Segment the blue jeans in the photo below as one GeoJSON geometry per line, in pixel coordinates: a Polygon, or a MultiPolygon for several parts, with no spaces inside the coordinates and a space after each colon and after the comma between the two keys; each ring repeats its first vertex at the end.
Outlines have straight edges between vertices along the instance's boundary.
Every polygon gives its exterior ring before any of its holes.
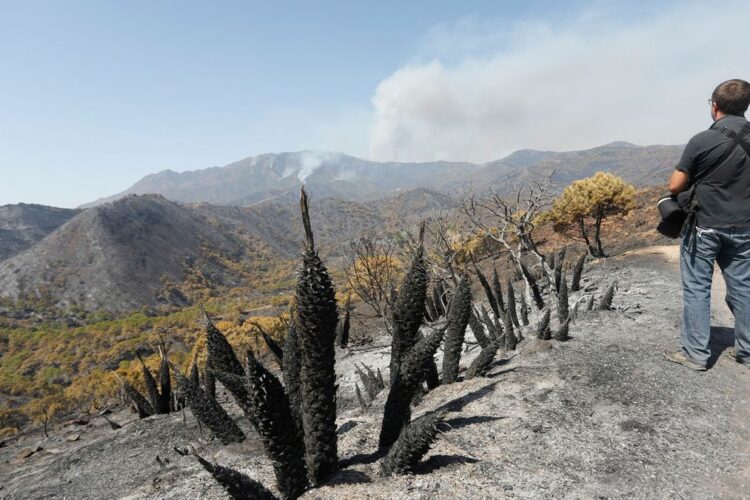
{"type": "Polygon", "coordinates": [[[715,262],[717,262],[723,274],[727,289],[726,301],[735,317],[735,327],[736,351],[738,360],[750,363],[750,228],[735,229],[704,228],[699,226],[694,233],[686,235],[681,244],[681,269],[684,306],[681,339],[681,346],[684,353],[697,362],[706,363],[709,359],[711,287],[715,262]]]}

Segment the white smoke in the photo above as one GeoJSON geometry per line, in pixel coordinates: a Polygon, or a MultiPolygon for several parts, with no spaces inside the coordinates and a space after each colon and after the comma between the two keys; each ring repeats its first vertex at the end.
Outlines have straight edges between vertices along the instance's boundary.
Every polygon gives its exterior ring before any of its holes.
{"type": "Polygon", "coordinates": [[[583,149],[618,140],[642,144],[679,144],[710,123],[707,100],[716,84],[731,77],[749,80],[746,36],[750,11],[750,2],[732,0],[720,4],[675,4],[638,22],[618,21],[612,12],[603,14],[588,10],[571,21],[556,23],[538,22],[517,24],[508,29],[475,20],[463,20],[452,29],[441,26],[428,35],[432,60],[407,64],[379,84],[372,99],[374,118],[370,140],[370,158],[405,161],[462,160],[481,162],[496,159],[522,147],[549,150],[583,149]]]}
{"type": "Polygon", "coordinates": [[[314,151],[306,151],[300,154],[300,162],[299,169],[297,173],[297,176],[300,181],[304,183],[324,162],[333,160],[338,153],[314,151]]]}

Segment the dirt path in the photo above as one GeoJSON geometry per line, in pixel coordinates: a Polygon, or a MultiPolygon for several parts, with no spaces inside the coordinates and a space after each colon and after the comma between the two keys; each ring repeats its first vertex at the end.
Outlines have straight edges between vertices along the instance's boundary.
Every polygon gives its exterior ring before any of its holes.
{"type": "MultiPolygon", "coordinates": [[[[734,318],[725,301],[726,287],[721,270],[716,265],[712,284],[711,301],[711,326],[720,333],[725,333],[724,344],[729,343],[732,338],[728,331],[734,327],[734,318]]],[[[736,474],[726,478],[717,485],[717,491],[722,496],[731,497],[739,492],[745,492],[743,498],[750,498],[750,459],[748,459],[736,474]]],[[[739,436],[748,436],[750,432],[750,403],[747,398],[750,394],[750,382],[745,378],[744,384],[742,379],[737,381],[740,386],[740,395],[744,389],[744,397],[738,400],[736,408],[733,414],[732,424],[739,436]]],[[[638,250],[625,255],[625,259],[637,256],[651,256],[655,258],[663,258],[665,264],[677,274],[679,274],[680,245],[661,246],[638,250]]],[[[750,439],[745,439],[743,453],[750,458],[750,439]]]]}

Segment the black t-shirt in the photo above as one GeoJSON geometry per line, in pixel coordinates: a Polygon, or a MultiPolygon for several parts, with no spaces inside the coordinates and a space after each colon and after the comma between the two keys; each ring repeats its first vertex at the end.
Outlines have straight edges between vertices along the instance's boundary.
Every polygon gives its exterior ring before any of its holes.
{"type": "MultiPolygon", "coordinates": [[[[743,228],[750,227],[750,159],[741,147],[736,147],[733,153],[713,172],[699,183],[696,189],[696,195],[699,207],[697,222],[700,226],[712,228],[743,228]]],[[[699,133],[690,139],[684,150],[676,169],[688,174],[690,182],[702,176],[706,171],[714,166],[717,161],[733,143],[732,139],[715,129],[719,127],[725,127],[737,132],[748,122],[743,116],[728,115],[717,121],[707,130],[699,133]]],[[[745,142],[750,140],[746,135],[745,142]]]]}

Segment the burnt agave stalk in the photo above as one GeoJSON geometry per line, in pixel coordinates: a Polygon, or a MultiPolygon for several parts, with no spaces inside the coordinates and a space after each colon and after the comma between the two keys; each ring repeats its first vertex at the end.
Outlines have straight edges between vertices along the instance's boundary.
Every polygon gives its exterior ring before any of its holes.
{"type": "Polygon", "coordinates": [[[447,331],[445,341],[445,351],[443,361],[443,374],[442,385],[453,383],[458,379],[459,362],[466,330],[472,310],[472,298],[469,277],[465,274],[461,276],[448,313],[448,320],[447,331]]]}
{"type": "Polygon", "coordinates": [[[252,421],[253,412],[250,405],[246,384],[238,382],[237,377],[245,377],[245,371],[226,338],[215,326],[204,310],[203,317],[206,334],[206,340],[208,355],[205,369],[212,371],[214,375],[233,396],[239,405],[252,421]],[[230,377],[225,374],[233,375],[236,377],[230,377]]]}
{"type": "Polygon", "coordinates": [[[160,401],[160,397],[156,381],[139,353],[136,351],[136,355],[141,365],[142,373],[147,391],[148,399],[149,402],[154,409],[160,409],[159,403],[160,401]]]}
{"type": "Polygon", "coordinates": [[[170,413],[172,398],[171,386],[170,369],[169,363],[167,357],[166,347],[163,341],[162,341],[159,352],[161,357],[159,372],[160,395],[158,412],[163,414],[170,413]]]}
{"type": "Polygon", "coordinates": [[[518,342],[518,339],[515,333],[512,320],[510,316],[510,312],[508,310],[503,316],[503,323],[505,334],[505,348],[507,351],[511,351],[515,350],[518,342]]]}
{"type": "Polygon", "coordinates": [[[569,319],[574,322],[578,315],[578,313],[580,302],[576,301],[572,307],[570,312],[569,319]]]}
{"type": "Polygon", "coordinates": [[[216,380],[213,371],[206,369],[203,373],[203,377],[205,390],[206,394],[212,399],[216,400],[216,386],[215,384],[216,380]]]}
{"type": "Polygon", "coordinates": [[[237,442],[241,442],[245,440],[245,435],[221,406],[213,399],[212,399],[188,378],[183,376],[177,369],[173,369],[180,393],[184,395],[185,399],[193,414],[197,419],[206,425],[223,444],[227,444],[237,442]]]}
{"type": "Polygon", "coordinates": [[[484,328],[481,321],[479,319],[476,311],[472,308],[471,314],[469,318],[469,325],[473,333],[475,338],[479,344],[482,348],[486,347],[490,341],[485,334],[484,328]]]}
{"type": "Polygon", "coordinates": [[[426,366],[430,363],[442,340],[446,330],[434,330],[429,336],[423,338],[414,346],[403,360],[400,371],[395,377],[390,389],[386,402],[379,440],[379,446],[383,448],[388,447],[396,441],[402,428],[409,422],[411,414],[411,404],[415,395],[420,388],[426,366]]]}
{"type": "Polygon", "coordinates": [[[381,463],[381,474],[386,477],[395,474],[402,474],[411,472],[428,450],[437,437],[439,423],[444,419],[445,411],[434,411],[426,414],[410,423],[401,432],[397,440],[381,463]]]}
{"type": "Polygon", "coordinates": [[[481,350],[480,354],[474,359],[467,371],[466,378],[469,379],[479,376],[485,376],[490,367],[498,350],[497,344],[491,342],[481,350]]]}
{"type": "Polygon", "coordinates": [[[550,323],[551,316],[549,308],[545,308],[542,313],[542,315],[537,325],[536,334],[537,339],[549,340],[551,338],[550,323]]]}
{"type": "Polygon", "coordinates": [[[488,281],[483,273],[482,273],[472,256],[472,260],[475,271],[476,274],[484,291],[491,309],[496,316],[499,316],[500,310],[498,305],[497,300],[488,281]]]}
{"type": "Polygon", "coordinates": [[[508,279],[507,286],[507,312],[509,313],[512,323],[515,328],[519,328],[520,324],[518,319],[516,307],[515,292],[511,281],[508,279]]]}
{"type": "Polygon", "coordinates": [[[260,483],[233,469],[215,464],[209,462],[202,457],[194,453],[195,456],[204,469],[210,473],[221,484],[232,499],[239,500],[275,500],[275,496],[260,483]]]}
{"type": "Polygon", "coordinates": [[[390,374],[398,373],[401,361],[408,351],[414,346],[418,339],[418,333],[424,317],[428,283],[428,277],[424,259],[424,248],[422,243],[424,224],[420,227],[420,244],[414,256],[409,269],[399,289],[398,297],[393,310],[393,328],[391,349],[390,374]]]}
{"type": "Polygon", "coordinates": [[[527,326],[529,323],[529,309],[525,294],[523,292],[520,297],[520,319],[523,326],[527,326]]]}
{"type": "Polygon", "coordinates": [[[585,307],[586,307],[586,311],[593,311],[594,307],[594,298],[593,294],[587,297],[585,307]]]}
{"type": "Polygon", "coordinates": [[[569,306],[568,289],[565,272],[562,272],[561,275],[560,282],[558,290],[558,318],[560,323],[564,323],[569,320],[569,306]]]}
{"type": "Polygon", "coordinates": [[[537,280],[525,265],[521,262],[521,271],[524,278],[529,285],[531,290],[534,303],[538,310],[542,310],[545,306],[544,300],[540,291],[539,285],[537,280]]]}
{"type": "Polygon", "coordinates": [[[308,474],[312,485],[318,485],[336,471],[338,466],[336,423],[336,394],[334,365],[335,361],[335,341],[338,318],[334,287],[328,272],[314,247],[314,238],[310,221],[308,198],[303,188],[301,194],[301,208],[303,225],[305,230],[305,249],[303,253],[303,262],[296,288],[296,296],[298,339],[301,362],[302,414],[308,474]]]}
{"type": "Polygon", "coordinates": [[[125,381],[122,382],[124,392],[129,398],[135,407],[138,415],[141,419],[156,414],[153,408],[146,398],[136,389],[132,385],[125,381]]]}
{"type": "Polygon", "coordinates": [[[350,333],[351,323],[350,315],[351,313],[350,296],[348,296],[345,305],[345,313],[343,322],[341,330],[340,341],[340,347],[344,349],[348,347],[350,333]]]}
{"type": "Polygon", "coordinates": [[[438,372],[434,357],[428,361],[427,366],[425,369],[425,382],[427,386],[428,390],[434,389],[440,385],[440,381],[438,372]]]}
{"type": "Polygon", "coordinates": [[[191,364],[189,375],[190,380],[196,385],[200,385],[200,380],[198,368],[196,360],[194,359],[191,364]]]}
{"type": "Polygon", "coordinates": [[[275,340],[264,330],[260,324],[255,322],[250,323],[259,331],[270,352],[274,355],[278,365],[283,371],[283,350],[275,340]]]}
{"type": "Polygon", "coordinates": [[[555,288],[556,292],[559,292],[562,276],[564,261],[566,253],[566,247],[563,247],[560,252],[556,260],[554,268],[555,288]]]}
{"type": "Polygon", "coordinates": [[[506,310],[502,291],[502,287],[500,283],[499,277],[496,267],[493,270],[493,289],[495,297],[496,302],[498,307],[498,313],[494,313],[496,318],[500,317],[506,310]]]}
{"type": "Polygon", "coordinates": [[[502,327],[501,327],[497,316],[491,319],[484,305],[480,305],[480,311],[482,318],[482,322],[487,326],[490,338],[494,341],[497,342],[502,335],[502,327]]]}
{"type": "Polygon", "coordinates": [[[566,319],[560,326],[558,330],[556,331],[554,336],[555,340],[561,341],[565,341],[569,339],[569,326],[570,320],[566,319]]]}
{"type": "Polygon", "coordinates": [[[600,307],[599,305],[599,310],[612,310],[612,303],[614,296],[616,288],[616,281],[613,281],[607,289],[604,295],[601,300],[600,307]]]}
{"type": "Polygon", "coordinates": [[[364,364],[363,363],[361,368],[355,364],[355,370],[360,379],[370,402],[386,387],[382,379],[382,375],[380,376],[374,372],[371,368],[364,364]]]}
{"type": "MultiPolygon", "coordinates": [[[[298,430],[302,433],[302,397],[300,377],[301,369],[301,363],[298,345],[297,330],[294,320],[289,322],[288,330],[284,344],[284,357],[285,361],[283,371],[283,377],[286,391],[289,401],[291,411],[297,425],[298,430]]],[[[294,311],[290,317],[295,318],[294,311]]]]}
{"type": "Polygon", "coordinates": [[[580,282],[587,254],[583,252],[576,261],[573,270],[571,286],[572,291],[580,291],[580,282]]]}
{"type": "Polygon", "coordinates": [[[261,438],[266,452],[273,464],[277,487],[284,498],[296,498],[303,493],[307,485],[307,477],[304,459],[304,444],[301,435],[297,432],[296,423],[292,415],[287,397],[280,381],[248,352],[247,359],[247,376],[249,391],[256,413],[257,430],[261,438]]]}
{"type": "Polygon", "coordinates": [[[371,403],[365,400],[357,383],[355,383],[355,393],[361,408],[365,409],[369,407],[371,403]]]}

